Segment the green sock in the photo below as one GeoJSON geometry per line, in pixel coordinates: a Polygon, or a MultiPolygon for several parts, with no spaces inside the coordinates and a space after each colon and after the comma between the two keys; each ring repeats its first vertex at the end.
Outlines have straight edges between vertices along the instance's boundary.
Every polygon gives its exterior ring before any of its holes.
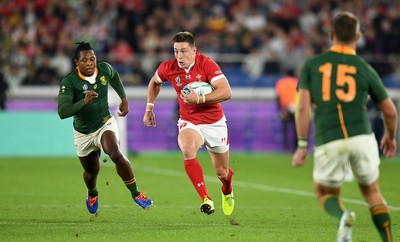
{"type": "Polygon", "coordinates": [[[336,217],[340,220],[344,210],[344,208],[342,202],[339,198],[338,196],[332,195],[327,195],[322,203],[322,206],[326,212],[332,216],[336,217]]]}
{"type": "Polygon", "coordinates": [[[140,193],[137,188],[136,179],[133,177],[132,179],[125,181],[124,182],[126,186],[129,190],[131,193],[133,198],[134,198],[138,195],[140,194],[140,193]]]}
{"type": "Polygon", "coordinates": [[[98,195],[98,191],[97,188],[92,188],[94,189],[88,189],[88,194],[92,197],[94,197],[98,195]]]}
{"type": "Polygon", "coordinates": [[[391,225],[389,212],[389,208],[385,205],[384,204],[380,204],[374,206],[370,208],[371,215],[374,223],[382,239],[382,241],[387,242],[391,242],[392,240],[391,225]]]}

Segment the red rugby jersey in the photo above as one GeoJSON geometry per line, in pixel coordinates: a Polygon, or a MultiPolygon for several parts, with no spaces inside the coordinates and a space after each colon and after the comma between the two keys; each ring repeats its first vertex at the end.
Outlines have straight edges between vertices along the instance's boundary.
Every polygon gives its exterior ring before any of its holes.
{"type": "Polygon", "coordinates": [[[187,70],[179,67],[176,58],[161,63],[156,71],[157,81],[161,83],[169,81],[172,86],[175,90],[177,94],[181,119],[191,122],[194,124],[211,124],[220,120],[224,114],[221,106],[219,103],[213,104],[186,104],[180,96],[181,89],[189,83],[200,81],[212,84],[212,82],[225,76],[224,75],[219,66],[210,58],[201,53],[197,52],[194,64],[187,70]]]}

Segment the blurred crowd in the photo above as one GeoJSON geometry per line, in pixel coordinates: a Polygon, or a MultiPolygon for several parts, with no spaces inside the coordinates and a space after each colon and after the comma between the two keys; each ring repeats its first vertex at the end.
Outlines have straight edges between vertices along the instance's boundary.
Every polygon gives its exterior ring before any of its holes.
{"type": "Polygon", "coordinates": [[[12,89],[22,85],[57,85],[61,80],[74,66],[71,60],[77,41],[89,41],[95,49],[99,61],[108,61],[116,67],[127,85],[145,85],[161,61],[173,57],[171,38],[176,32],[185,30],[194,33],[198,50],[212,56],[223,66],[232,62],[240,62],[240,69],[253,78],[266,73],[266,63],[277,63],[278,68],[272,68],[283,72],[288,69],[298,69],[305,59],[326,50],[330,44],[328,36],[329,26],[334,15],[339,11],[346,10],[355,13],[361,20],[363,36],[358,47],[358,53],[371,60],[382,76],[395,71],[398,60],[392,61],[400,52],[400,1],[366,0],[345,1],[309,0],[300,1],[292,0],[144,0],[1,0],[0,5],[0,66],[5,79],[12,89]]]}

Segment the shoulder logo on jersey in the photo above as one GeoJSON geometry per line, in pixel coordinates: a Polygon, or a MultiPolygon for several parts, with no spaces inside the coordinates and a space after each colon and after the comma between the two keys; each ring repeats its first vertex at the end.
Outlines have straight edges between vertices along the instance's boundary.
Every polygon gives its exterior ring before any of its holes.
{"type": "Polygon", "coordinates": [[[88,88],[87,84],[85,84],[82,86],[83,92],[81,93],[86,94],[88,92],[88,88]]]}
{"type": "Polygon", "coordinates": [[[60,89],[61,94],[62,93],[65,93],[66,86],[65,88],[64,84],[60,89]]]}
{"type": "Polygon", "coordinates": [[[181,80],[179,76],[178,76],[175,78],[176,86],[181,86],[182,85],[181,80]]]}
{"type": "Polygon", "coordinates": [[[100,79],[100,81],[102,85],[106,85],[107,84],[107,80],[106,80],[105,76],[101,76],[100,79]]]}
{"type": "Polygon", "coordinates": [[[213,72],[218,75],[223,73],[222,72],[221,70],[216,70],[218,71],[213,72]]]}

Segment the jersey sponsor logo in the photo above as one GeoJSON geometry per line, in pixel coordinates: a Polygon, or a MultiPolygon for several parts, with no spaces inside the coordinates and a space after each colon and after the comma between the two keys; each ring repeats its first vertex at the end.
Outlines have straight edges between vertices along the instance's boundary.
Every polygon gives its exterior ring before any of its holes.
{"type": "Polygon", "coordinates": [[[94,89],[97,89],[97,84],[95,84],[94,87],[94,89]]]}
{"type": "Polygon", "coordinates": [[[105,76],[101,76],[100,79],[100,81],[102,85],[106,85],[107,84],[107,80],[106,80],[105,76]]]}
{"type": "MultiPolygon", "coordinates": [[[[105,123],[110,119],[110,116],[108,115],[102,118],[104,119],[102,120],[104,124],[105,123]]],[[[110,122],[110,124],[111,124],[111,123],[110,122]]]]}
{"type": "Polygon", "coordinates": [[[181,86],[182,85],[181,80],[179,76],[178,76],[175,78],[176,86],[181,86]]]}

